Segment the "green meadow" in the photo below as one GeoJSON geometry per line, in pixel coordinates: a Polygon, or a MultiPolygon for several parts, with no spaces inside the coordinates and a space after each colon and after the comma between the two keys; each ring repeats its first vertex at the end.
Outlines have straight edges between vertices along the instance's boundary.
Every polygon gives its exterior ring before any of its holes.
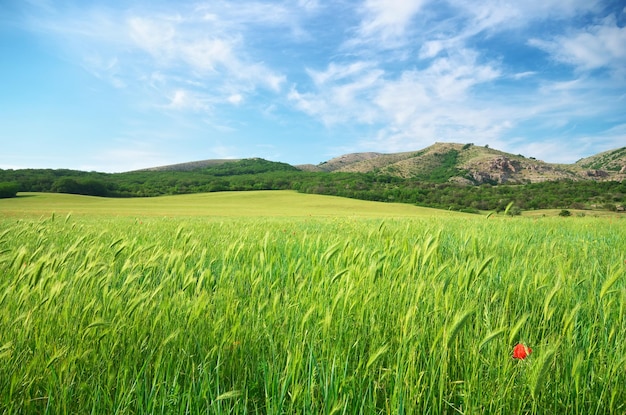
{"type": "Polygon", "coordinates": [[[596,217],[470,215],[415,207],[286,192],[233,192],[137,199],[109,199],[53,194],[21,194],[18,198],[0,200],[0,412],[7,414],[389,414],[622,414],[626,412],[626,223],[619,215],[596,217]],[[533,350],[526,359],[512,359],[513,347],[520,342],[533,350]]]}
{"type": "Polygon", "coordinates": [[[454,213],[430,208],[416,207],[409,204],[373,202],[330,196],[300,194],[294,191],[248,191],[244,192],[223,192],[142,198],[108,198],[49,193],[22,193],[15,199],[0,199],[0,214],[9,217],[41,216],[65,214],[94,216],[177,217],[291,217],[297,216],[350,217],[412,217],[442,215],[454,215],[454,213]]]}

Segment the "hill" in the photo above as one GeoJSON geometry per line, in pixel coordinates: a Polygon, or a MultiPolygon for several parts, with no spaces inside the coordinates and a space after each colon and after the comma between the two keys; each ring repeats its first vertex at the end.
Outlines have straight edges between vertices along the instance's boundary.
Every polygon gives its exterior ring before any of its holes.
{"type": "Polygon", "coordinates": [[[208,160],[203,160],[167,165],[148,168],[136,170],[134,170],[138,172],[145,171],[189,171],[211,167],[220,165],[231,162],[238,162],[242,159],[206,159],[208,160]]]}
{"type": "Polygon", "coordinates": [[[133,171],[136,172],[183,172],[202,171],[219,176],[223,176],[264,173],[274,171],[294,171],[298,169],[286,163],[270,161],[260,158],[249,158],[247,159],[211,159],[149,168],[133,171]]]}
{"type": "Polygon", "coordinates": [[[596,155],[581,159],[575,163],[577,165],[584,169],[603,170],[611,172],[617,172],[620,174],[626,174],[626,147],[621,148],[600,153],[596,155]]]}
{"type": "Polygon", "coordinates": [[[561,180],[565,179],[602,181],[611,180],[622,181],[626,176],[626,148],[609,151],[581,160],[573,164],[559,164],[549,163],[519,154],[515,155],[487,147],[454,143],[437,143],[419,151],[387,154],[379,153],[360,153],[346,154],[315,166],[296,166],[307,171],[374,173],[407,179],[411,178],[434,182],[443,182],[450,181],[463,184],[519,184],[561,180]]]}

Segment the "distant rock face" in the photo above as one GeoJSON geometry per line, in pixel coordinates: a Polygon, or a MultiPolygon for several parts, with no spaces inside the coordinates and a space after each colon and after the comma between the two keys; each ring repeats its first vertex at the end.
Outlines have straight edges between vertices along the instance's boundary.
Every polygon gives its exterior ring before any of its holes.
{"type": "Polygon", "coordinates": [[[479,184],[486,183],[492,183],[502,184],[508,182],[511,176],[521,171],[522,167],[518,161],[509,158],[505,156],[498,156],[488,162],[487,167],[488,171],[480,170],[469,171],[469,175],[472,181],[479,184]]]}
{"type": "Polygon", "coordinates": [[[490,168],[492,170],[498,171],[504,173],[514,173],[520,170],[520,166],[519,162],[510,159],[504,156],[499,156],[491,161],[490,168]]]}
{"type": "Polygon", "coordinates": [[[626,174],[626,165],[624,165],[619,172],[619,174],[626,174]]]}
{"type": "Polygon", "coordinates": [[[554,170],[552,166],[548,165],[545,165],[533,164],[528,166],[528,169],[534,172],[536,172],[540,173],[554,170]]]}
{"type": "Polygon", "coordinates": [[[604,178],[609,176],[609,175],[606,171],[602,170],[589,170],[585,172],[588,177],[597,178],[604,178]]]}
{"type": "Polygon", "coordinates": [[[481,171],[470,171],[469,175],[474,183],[479,184],[489,183],[490,184],[497,183],[501,183],[502,177],[485,172],[481,171]]]}

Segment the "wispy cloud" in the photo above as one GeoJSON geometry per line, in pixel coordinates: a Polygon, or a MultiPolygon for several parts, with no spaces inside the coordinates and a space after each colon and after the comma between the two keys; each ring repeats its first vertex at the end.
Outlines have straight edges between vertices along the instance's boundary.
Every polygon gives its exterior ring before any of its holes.
{"type": "MultiPolygon", "coordinates": [[[[493,64],[478,62],[478,54],[470,49],[454,55],[437,59],[424,69],[403,71],[398,74],[378,68],[372,62],[357,62],[345,65],[332,64],[323,72],[308,71],[314,82],[315,90],[306,92],[292,90],[290,97],[301,110],[330,124],[355,120],[381,126],[375,140],[377,149],[409,150],[419,144],[430,142],[434,139],[466,139],[477,134],[493,136],[503,122],[496,122],[482,109],[485,104],[472,98],[472,89],[477,85],[492,82],[500,76],[500,70],[493,64]]],[[[361,146],[370,146],[375,142],[366,139],[361,146]]]]}
{"type": "Polygon", "coordinates": [[[562,137],[545,138],[540,141],[531,142],[521,138],[511,145],[511,143],[507,144],[513,153],[533,156],[548,162],[569,164],[583,158],[601,151],[623,147],[626,142],[626,130],[622,124],[621,130],[613,129],[602,131],[597,134],[591,135],[582,134],[567,138],[567,145],[564,145],[562,137]]]}
{"type": "Polygon", "coordinates": [[[526,26],[533,23],[552,20],[563,22],[575,16],[599,9],[601,0],[529,0],[521,2],[503,2],[499,0],[487,0],[479,2],[472,2],[465,0],[449,0],[450,5],[458,12],[453,15],[462,25],[464,36],[474,35],[484,31],[493,32],[503,32],[526,26]]]}
{"type": "Polygon", "coordinates": [[[488,37],[499,36],[505,33],[509,36],[523,36],[524,31],[518,32],[526,27],[548,21],[554,22],[564,27],[563,23],[575,16],[584,14],[599,9],[600,0],[571,0],[567,1],[555,0],[532,0],[521,2],[510,2],[504,3],[498,0],[487,0],[479,2],[471,2],[464,0],[448,0],[447,4],[450,8],[450,12],[435,21],[427,23],[426,36],[420,50],[420,57],[425,59],[434,57],[445,51],[462,49],[477,36],[484,36],[488,37]]]}
{"type": "Polygon", "coordinates": [[[37,36],[47,49],[91,73],[93,84],[126,104],[132,116],[146,122],[154,116],[170,133],[163,141],[182,140],[195,133],[204,149],[216,148],[223,157],[239,155],[232,138],[241,132],[241,139],[258,140],[260,134],[304,121],[313,133],[327,136],[323,151],[412,151],[436,141],[474,142],[526,153],[540,151],[539,139],[549,144],[544,147],[554,152],[561,137],[571,137],[573,142],[614,143],[625,135],[610,128],[626,123],[623,112],[626,81],[626,11],[601,0],[530,0],[521,2],[450,0],[371,0],[327,2],[316,0],[274,0],[150,2],[146,0],[99,2],[27,0],[10,4],[24,19],[14,24],[37,36]],[[343,141],[328,148],[330,137],[340,137],[343,141]],[[257,129],[255,123],[268,123],[257,129]]]}
{"type": "Polygon", "coordinates": [[[312,116],[320,118],[327,125],[353,120],[359,122],[370,123],[374,121],[376,117],[371,103],[376,90],[381,86],[383,71],[372,64],[367,62],[356,62],[346,65],[331,63],[325,71],[306,70],[315,85],[314,91],[300,92],[294,86],[288,95],[288,99],[294,103],[298,109],[312,116]]]}
{"type": "Polygon", "coordinates": [[[523,71],[525,72],[520,72],[512,74],[511,77],[516,80],[519,80],[537,75],[539,73],[535,71],[523,71]]]}
{"type": "Polygon", "coordinates": [[[105,58],[95,51],[94,53],[84,56],[82,66],[89,72],[96,77],[110,83],[112,85],[116,88],[125,88],[127,85],[121,73],[121,69],[119,66],[119,59],[115,56],[105,58]]]}
{"type": "MultiPolygon", "coordinates": [[[[294,27],[288,9],[254,2],[233,5],[221,3],[210,3],[155,11],[140,7],[124,10],[100,8],[82,9],[55,9],[51,6],[39,7],[29,15],[28,24],[34,29],[59,40],[58,46],[81,61],[84,68],[98,78],[105,79],[118,88],[139,84],[151,78],[151,73],[158,71],[161,77],[163,98],[154,102],[154,108],[190,109],[195,111],[204,106],[196,104],[201,101],[232,102],[235,95],[242,98],[261,89],[279,92],[286,81],[285,75],[269,67],[250,53],[246,45],[246,24],[253,22],[257,26],[269,25],[274,26],[287,25],[294,27]],[[184,93],[186,105],[181,105],[184,90],[189,87],[190,80],[203,87],[197,91],[184,93]],[[161,106],[162,99],[171,99],[170,105],[161,106]],[[189,97],[196,95],[195,104],[191,105],[189,97]],[[184,79],[185,86],[174,81],[184,79]]],[[[314,4],[303,4],[305,8],[312,9],[314,4]]]]}
{"type": "Polygon", "coordinates": [[[600,68],[606,68],[618,72],[622,75],[626,75],[626,27],[619,27],[614,16],[608,16],[598,24],[589,25],[581,30],[570,30],[567,35],[559,35],[547,40],[534,38],[529,41],[530,44],[548,52],[557,61],[573,65],[581,70],[590,70],[600,68]]]}
{"type": "Polygon", "coordinates": [[[197,96],[192,92],[187,90],[179,89],[173,92],[173,94],[170,99],[170,101],[166,107],[171,109],[178,110],[194,110],[192,111],[206,110],[208,109],[208,105],[202,98],[197,96]]]}
{"type": "Polygon", "coordinates": [[[376,46],[386,48],[395,47],[402,43],[406,40],[405,36],[410,27],[410,24],[413,18],[427,0],[366,0],[361,9],[363,17],[357,31],[357,36],[352,42],[357,44],[371,42],[376,44],[376,46]]]}
{"type": "Polygon", "coordinates": [[[235,85],[239,85],[239,95],[253,92],[258,88],[265,88],[278,92],[285,79],[283,75],[269,68],[261,62],[256,62],[245,53],[243,35],[235,33],[228,35],[223,34],[221,28],[211,33],[212,24],[200,24],[193,18],[186,19],[133,17],[128,20],[130,36],[137,47],[151,55],[156,65],[166,70],[186,72],[189,79],[210,80],[213,84],[216,80],[223,86],[228,84],[230,90],[235,85]]]}

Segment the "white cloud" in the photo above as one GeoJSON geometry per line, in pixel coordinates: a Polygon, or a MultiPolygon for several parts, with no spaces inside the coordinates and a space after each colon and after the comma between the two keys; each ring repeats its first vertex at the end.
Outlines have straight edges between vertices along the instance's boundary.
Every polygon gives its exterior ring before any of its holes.
{"type": "Polygon", "coordinates": [[[500,33],[526,27],[531,24],[540,22],[551,21],[555,24],[565,27],[563,23],[575,16],[598,9],[601,0],[538,0],[516,1],[486,0],[478,2],[463,0],[448,0],[448,5],[455,11],[444,18],[436,22],[428,22],[429,29],[424,31],[425,37],[420,48],[419,57],[423,59],[433,58],[445,51],[463,49],[471,39],[478,35],[496,36],[500,33]]]}
{"type": "Polygon", "coordinates": [[[234,105],[238,105],[242,103],[244,99],[242,95],[240,94],[233,94],[229,96],[227,100],[232,104],[234,105]]]}
{"type": "Polygon", "coordinates": [[[297,4],[289,3],[275,3],[264,1],[223,2],[207,1],[196,5],[191,15],[202,14],[202,20],[212,23],[212,28],[224,35],[235,33],[251,32],[255,29],[280,28],[287,28],[290,34],[296,38],[305,38],[309,36],[302,27],[302,19],[307,15],[316,13],[320,7],[317,1],[309,0],[298,0],[297,4]]]}
{"type": "Polygon", "coordinates": [[[366,0],[363,8],[366,16],[360,27],[361,32],[366,35],[379,34],[384,37],[388,34],[397,35],[401,35],[407,26],[413,16],[421,7],[424,2],[423,0],[366,0]]]}
{"type": "Polygon", "coordinates": [[[559,20],[563,21],[585,12],[596,10],[601,2],[600,0],[533,0],[519,1],[485,0],[478,2],[463,0],[449,0],[450,4],[462,13],[468,20],[466,31],[473,34],[479,33],[486,30],[498,32],[525,26],[531,22],[536,21],[559,20]]]}
{"type": "Polygon", "coordinates": [[[466,49],[449,57],[436,59],[429,68],[423,71],[423,83],[430,86],[433,95],[445,100],[452,100],[457,101],[465,98],[470,89],[475,85],[495,80],[500,75],[500,71],[492,65],[488,64],[482,64],[478,62],[479,54],[472,50],[466,49]]]}
{"type": "Polygon", "coordinates": [[[301,92],[293,88],[289,97],[301,111],[318,118],[326,124],[357,121],[370,124],[379,123],[388,125],[378,139],[382,140],[385,134],[396,137],[418,135],[432,139],[442,134],[440,125],[449,126],[450,131],[471,130],[484,130],[490,128],[483,125],[477,126],[485,117],[476,118],[476,110],[462,110],[463,105],[472,105],[471,92],[476,85],[491,82],[500,76],[500,70],[492,65],[479,63],[477,52],[466,50],[454,55],[436,59],[426,69],[402,71],[398,76],[388,73],[369,62],[357,62],[350,64],[330,64],[325,72],[308,71],[315,84],[315,91],[301,92]],[[471,111],[473,116],[464,116],[471,111]]]}
{"type": "Polygon", "coordinates": [[[331,110],[331,103],[326,98],[313,93],[301,93],[294,88],[292,88],[287,97],[294,105],[296,109],[303,112],[308,115],[317,119],[328,125],[347,120],[340,112],[333,113],[331,110]]]}
{"type": "Polygon", "coordinates": [[[396,127],[409,124],[422,110],[427,109],[431,103],[431,99],[425,85],[418,79],[416,72],[407,72],[402,75],[401,78],[393,82],[388,82],[380,88],[374,102],[377,107],[381,109],[396,127]]]}
{"type": "Polygon", "coordinates": [[[308,70],[307,72],[314,82],[317,90],[313,92],[300,93],[296,88],[292,88],[287,98],[295,104],[298,109],[310,115],[318,118],[328,125],[351,120],[359,122],[372,123],[376,117],[371,102],[373,98],[373,94],[383,81],[381,78],[384,72],[369,63],[357,62],[352,64],[344,65],[331,63],[326,71],[318,71],[308,70]]]}
{"type": "Polygon", "coordinates": [[[522,79],[534,76],[538,74],[536,71],[526,71],[522,72],[514,73],[511,77],[516,80],[522,80],[522,79]]]}
{"type": "Polygon", "coordinates": [[[176,55],[184,62],[190,65],[192,69],[200,71],[216,72],[220,69],[219,66],[229,69],[240,65],[233,52],[234,46],[232,42],[226,39],[199,39],[191,42],[181,42],[176,45],[176,55]]]}
{"type": "Polygon", "coordinates": [[[298,0],[298,5],[302,8],[308,12],[316,12],[321,7],[319,1],[320,0],[298,0]]]}
{"type": "Polygon", "coordinates": [[[331,62],[328,66],[327,70],[323,71],[318,71],[307,69],[306,71],[317,86],[321,86],[330,81],[338,81],[363,72],[365,70],[375,66],[370,62],[358,61],[350,64],[338,64],[331,62]]]}
{"type": "Polygon", "coordinates": [[[212,33],[204,27],[197,27],[193,18],[173,20],[164,18],[160,19],[130,18],[129,23],[130,34],[137,47],[147,52],[155,58],[155,63],[165,70],[186,71],[186,76],[191,79],[222,79],[225,84],[240,85],[241,94],[253,92],[257,87],[265,88],[278,92],[285,79],[284,75],[275,72],[262,63],[251,61],[246,55],[244,42],[240,34],[223,35],[221,29],[212,33]]]}
{"type": "MultiPolygon", "coordinates": [[[[232,96],[240,96],[241,100],[262,90],[279,93],[286,80],[285,75],[267,66],[247,45],[247,35],[250,27],[285,26],[297,31],[297,6],[290,8],[277,4],[266,4],[262,2],[233,3],[211,3],[190,6],[186,4],[154,10],[139,6],[125,10],[93,7],[87,8],[61,8],[50,10],[39,7],[27,21],[32,30],[44,33],[62,49],[94,76],[108,82],[116,88],[132,89],[127,92],[139,94],[141,101],[152,99],[153,108],[197,111],[206,108],[207,103],[232,103],[232,96]],[[165,99],[169,105],[162,105],[165,99]]],[[[316,4],[303,4],[300,9],[313,10],[316,4]]]]}
{"type": "Polygon", "coordinates": [[[348,45],[357,45],[363,43],[370,43],[380,48],[388,48],[395,47],[405,42],[405,36],[410,27],[410,24],[413,18],[420,10],[427,0],[366,0],[360,11],[363,17],[357,31],[357,38],[351,40],[348,45]]]}
{"type": "Polygon", "coordinates": [[[166,108],[176,110],[181,110],[204,111],[208,110],[209,108],[205,99],[190,91],[181,89],[179,89],[174,91],[166,108]]]}
{"type": "Polygon", "coordinates": [[[432,58],[436,56],[443,50],[447,48],[446,44],[450,43],[439,40],[431,40],[423,43],[422,47],[420,48],[419,57],[421,59],[427,59],[432,58]]]}
{"type": "Polygon", "coordinates": [[[467,91],[457,95],[440,94],[437,87],[429,85],[427,73],[405,73],[403,78],[392,84],[388,84],[381,91],[376,101],[377,106],[387,119],[374,140],[365,140],[362,144],[366,147],[374,147],[381,151],[407,151],[425,147],[435,141],[444,141],[488,143],[510,129],[514,125],[510,119],[511,113],[505,108],[467,96],[467,91]]]}
{"type": "Polygon", "coordinates": [[[119,61],[117,57],[106,58],[96,53],[84,57],[82,66],[89,72],[98,78],[107,81],[117,89],[125,88],[127,85],[121,77],[122,68],[120,68],[119,61]]]}
{"type": "Polygon", "coordinates": [[[172,50],[174,48],[173,43],[176,32],[174,25],[168,21],[160,21],[143,17],[132,17],[128,19],[128,30],[130,38],[135,44],[139,48],[144,50],[156,57],[168,59],[171,58],[172,50]]]}
{"type": "MultiPolygon", "coordinates": [[[[521,139],[516,143],[502,143],[502,148],[506,147],[506,151],[527,156],[531,156],[544,161],[554,163],[562,163],[566,164],[573,163],[580,159],[601,151],[623,147],[626,142],[626,130],[618,131],[612,129],[605,131],[600,131],[594,135],[579,135],[571,137],[567,140],[568,145],[564,145],[562,137],[550,138],[532,142],[527,139],[521,139]]],[[[620,126],[623,130],[624,125],[620,126]]]]}
{"type": "Polygon", "coordinates": [[[575,66],[580,69],[585,70],[600,68],[609,68],[623,72],[626,67],[626,27],[618,27],[614,16],[609,16],[599,24],[589,26],[581,30],[571,31],[569,35],[559,35],[550,40],[546,40],[534,38],[529,41],[530,44],[544,50],[552,55],[555,60],[575,66]]]}

